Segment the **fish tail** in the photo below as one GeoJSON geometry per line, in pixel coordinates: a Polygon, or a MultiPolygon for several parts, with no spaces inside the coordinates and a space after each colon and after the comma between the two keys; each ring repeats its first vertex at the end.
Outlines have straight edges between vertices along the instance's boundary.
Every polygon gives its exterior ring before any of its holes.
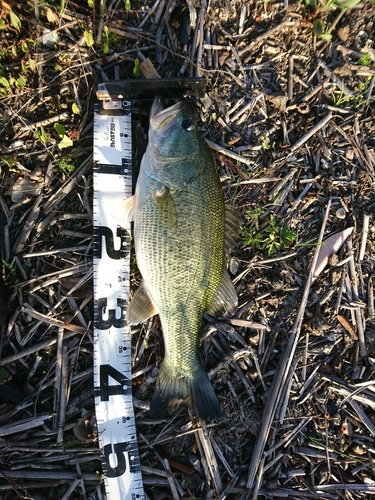
{"type": "Polygon", "coordinates": [[[200,418],[204,420],[212,420],[221,417],[221,409],[216,395],[207,374],[200,365],[194,371],[191,377],[185,376],[181,376],[180,370],[173,370],[164,361],[160,369],[159,376],[151,402],[150,407],[150,413],[152,418],[159,418],[166,415],[171,410],[180,403],[184,402],[189,404],[193,403],[196,407],[200,418]]]}

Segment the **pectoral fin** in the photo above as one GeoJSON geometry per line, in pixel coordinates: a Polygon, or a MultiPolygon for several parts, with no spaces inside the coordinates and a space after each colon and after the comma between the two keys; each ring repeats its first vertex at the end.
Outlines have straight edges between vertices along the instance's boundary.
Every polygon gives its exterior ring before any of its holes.
{"type": "Polygon", "coordinates": [[[177,227],[177,214],[175,204],[170,192],[170,189],[165,185],[160,183],[160,187],[155,191],[154,196],[156,203],[156,208],[160,218],[166,225],[169,229],[173,229],[177,227]]]}
{"type": "Polygon", "coordinates": [[[136,325],[143,322],[158,313],[152,303],[142,282],[137,290],[134,294],[127,311],[126,317],[128,325],[136,325]]]}
{"type": "Polygon", "coordinates": [[[131,222],[134,221],[135,213],[135,202],[136,198],[135,195],[133,195],[125,200],[122,206],[122,210],[124,218],[127,222],[131,222]]]}
{"type": "Polygon", "coordinates": [[[237,294],[227,271],[224,270],[220,285],[217,292],[215,296],[205,311],[212,316],[219,316],[224,314],[227,312],[231,314],[231,315],[235,313],[237,308],[238,303],[238,299],[237,294]]]}

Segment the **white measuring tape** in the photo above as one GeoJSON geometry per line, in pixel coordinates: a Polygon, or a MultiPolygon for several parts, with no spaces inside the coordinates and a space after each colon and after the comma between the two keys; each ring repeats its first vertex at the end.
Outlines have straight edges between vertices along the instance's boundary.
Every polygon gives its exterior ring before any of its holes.
{"type": "Polygon", "coordinates": [[[131,336],[130,327],[126,326],[125,315],[130,297],[130,224],[126,222],[120,228],[113,219],[113,212],[118,210],[124,200],[132,195],[132,149],[131,126],[131,105],[129,101],[113,101],[95,104],[94,116],[94,306],[94,390],[96,414],[107,500],[144,500],[144,493],[140,465],[132,400],[131,355],[131,336]]]}

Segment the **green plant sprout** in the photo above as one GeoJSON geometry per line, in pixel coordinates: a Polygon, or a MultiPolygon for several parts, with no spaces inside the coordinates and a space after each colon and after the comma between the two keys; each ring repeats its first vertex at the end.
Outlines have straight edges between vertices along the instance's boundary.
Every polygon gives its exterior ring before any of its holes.
{"type": "Polygon", "coordinates": [[[254,220],[254,227],[246,227],[243,232],[245,246],[252,246],[257,248],[261,248],[262,243],[267,250],[269,256],[279,251],[282,247],[286,247],[292,244],[296,238],[296,232],[285,226],[280,226],[274,215],[270,214],[268,225],[263,230],[259,231],[258,217],[264,212],[260,209],[248,210],[246,214],[254,220]]]}
{"type": "Polygon", "coordinates": [[[10,262],[5,261],[7,260],[1,259],[2,261],[3,266],[7,269],[10,274],[15,274],[15,258],[12,258],[14,259],[10,262]]]}
{"type": "Polygon", "coordinates": [[[321,20],[317,19],[314,21],[313,28],[313,33],[320,38],[325,41],[329,41],[332,39],[332,35],[329,32],[329,28],[325,27],[324,23],[321,20]]]}
{"type": "Polygon", "coordinates": [[[276,142],[272,142],[272,144],[270,138],[267,134],[262,140],[261,144],[263,149],[266,150],[268,150],[274,147],[275,143],[276,142]]]}
{"type": "Polygon", "coordinates": [[[349,101],[349,98],[347,97],[342,89],[338,97],[334,92],[330,92],[330,94],[332,98],[333,105],[338,107],[344,103],[349,101]]]}
{"type": "Polygon", "coordinates": [[[370,54],[366,52],[366,53],[363,54],[358,61],[358,64],[362,66],[372,67],[372,60],[370,54]]]}
{"type": "Polygon", "coordinates": [[[54,128],[58,134],[61,140],[58,145],[59,149],[62,149],[73,146],[73,141],[67,136],[66,131],[64,126],[58,123],[54,123],[54,128]]]}
{"type": "Polygon", "coordinates": [[[58,168],[63,172],[66,173],[70,174],[74,172],[75,168],[74,162],[71,154],[67,154],[69,155],[63,156],[61,157],[57,163],[58,168]]]}
{"type": "Polygon", "coordinates": [[[137,78],[141,76],[140,62],[138,58],[136,58],[134,62],[133,74],[137,77],[137,78]]]}

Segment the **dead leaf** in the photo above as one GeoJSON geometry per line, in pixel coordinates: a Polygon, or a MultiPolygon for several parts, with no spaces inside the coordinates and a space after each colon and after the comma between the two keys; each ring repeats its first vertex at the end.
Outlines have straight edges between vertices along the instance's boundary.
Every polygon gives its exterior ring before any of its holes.
{"type": "Polygon", "coordinates": [[[349,25],[346,25],[338,29],[337,33],[339,37],[342,41],[346,41],[348,39],[351,30],[349,25]]]}
{"type": "Polygon", "coordinates": [[[91,424],[90,419],[91,415],[89,412],[88,414],[78,420],[78,422],[73,429],[74,435],[81,441],[92,441],[93,439],[93,433],[91,424]]]}
{"type": "Polygon", "coordinates": [[[40,194],[44,184],[25,178],[17,179],[12,188],[11,198],[14,203],[19,203],[39,194],[40,194]]]}
{"type": "Polygon", "coordinates": [[[287,112],[287,105],[288,96],[278,93],[280,94],[270,94],[266,96],[267,100],[273,104],[278,111],[283,112],[287,112]]]}
{"type": "Polygon", "coordinates": [[[58,18],[57,16],[50,7],[47,7],[46,14],[47,20],[52,24],[58,23],[57,22],[58,18]]]}
{"type": "Polygon", "coordinates": [[[358,337],[354,329],[350,323],[345,317],[341,315],[337,315],[336,317],[337,319],[344,328],[349,332],[353,339],[354,340],[358,340],[358,337]]]}
{"type": "Polygon", "coordinates": [[[334,234],[323,241],[320,247],[317,259],[316,267],[314,272],[313,281],[319,276],[326,266],[329,258],[332,254],[337,253],[343,244],[348,238],[351,234],[354,228],[351,227],[344,230],[334,234]]]}
{"type": "Polygon", "coordinates": [[[341,77],[350,76],[348,77],[352,76],[352,72],[348,63],[346,61],[342,66],[335,68],[334,73],[339,76],[341,77]]]}

